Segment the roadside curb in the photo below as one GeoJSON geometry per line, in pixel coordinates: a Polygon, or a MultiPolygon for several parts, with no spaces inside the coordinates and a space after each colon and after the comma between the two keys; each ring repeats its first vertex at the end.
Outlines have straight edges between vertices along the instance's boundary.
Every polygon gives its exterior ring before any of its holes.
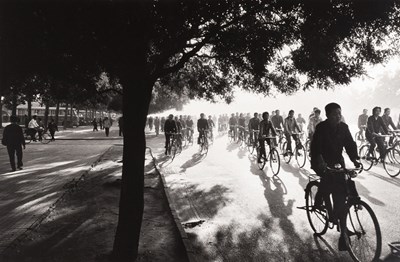
{"type": "Polygon", "coordinates": [[[177,227],[185,249],[189,262],[199,262],[195,255],[194,250],[190,241],[186,233],[183,228],[182,224],[178,216],[172,201],[172,199],[169,192],[169,188],[165,179],[165,176],[161,173],[157,167],[156,162],[156,160],[153,155],[150,147],[147,147],[147,149],[150,149],[150,154],[153,160],[154,168],[161,178],[161,179],[163,186],[164,191],[167,198],[168,204],[170,210],[175,223],[177,227]]]}
{"type": "Polygon", "coordinates": [[[37,229],[47,217],[51,214],[53,210],[55,210],[58,204],[63,201],[66,196],[70,194],[78,187],[80,182],[84,181],[89,172],[94,168],[113,147],[111,146],[103,152],[90,166],[87,170],[81,171],[81,175],[77,178],[73,178],[73,179],[65,183],[59,191],[63,191],[60,196],[60,197],[55,200],[55,202],[50,205],[47,210],[36,219],[23,233],[18,236],[8,244],[0,254],[0,259],[5,256],[7,256],[7,252],[15,248],[23,241],[28,237],[30,232],[37,229]]]}

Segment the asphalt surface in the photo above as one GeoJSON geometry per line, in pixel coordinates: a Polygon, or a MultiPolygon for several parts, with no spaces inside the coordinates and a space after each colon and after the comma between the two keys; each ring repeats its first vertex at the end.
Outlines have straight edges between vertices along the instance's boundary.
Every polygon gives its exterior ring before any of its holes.
{"type": "Polygon", "coordinates": [[[52,204],[57,200],[68,187],[68,184],[75,179],[77,179],[86,171],[90,169],[92,164],[112,145],[122,145],[122,140],[118,135],[117,128],[111,128],[110,138],[106,138],[104,132],[92,132],[90,128],[81,127],[79,128],[71,129],[57,133],[56,136],[56,141],[45,144],[38,142],[32,142],[28,144],[23,152],[23,157],[24,169],[11,172],[7,152],[5,146],[0,146],[0,210],[1,214],[0,219],[0,252],[6,247],[47,211],[52,204]],[[62,137],[65,140],[57,140],[62,137]]]}
{"type": "MultiPolygon", "coordinates": [[[[229,142],[226,135],[218,136],[206,155],[199,154],[197,145],[187,147],[173,161],[164,155],[164,135],[148,140],[148,144],[156,155],[159,168],[166,178],[179,217],[193,244],[199,258],[208,261],[352,261],[348,253],[338,251],[338,240],[339,234],[336,229],[330,230],[321,238],[314,237],[304,210],[296,208],[305,206],[304,189],[312,172],[307,161],[306,167],[300,169],[293,159],[290,164],[282,163],[279,175],[274,178],[267,164],[264,170],[259,170],[254,156],[248,153],[247,149],[229,142]]],[[[387,175],[381,165],[373,167],[369,172],[364,172],[355,179],[358,192],[364,201],[370,204],[378,219],[382,233],[382,251],[381,260],[386,261],[400,261],[391,255],[387,242],[400,241],[400,230],[398,219],[400,212],[399,198],[400,177],[392,178],[387,175]]]]}

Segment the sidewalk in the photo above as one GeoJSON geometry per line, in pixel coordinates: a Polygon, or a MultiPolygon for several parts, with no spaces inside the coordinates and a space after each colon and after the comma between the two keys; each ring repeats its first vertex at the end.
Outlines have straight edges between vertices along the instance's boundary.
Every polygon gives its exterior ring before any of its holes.
{"type": "MultiPolygon", "coordinates": [[[[118,218],[118,209],[122,151],[122,146],[112,146],[101,158],[97,165],[90,170],[77,185],[73,185],[71,190],[40,224],[40,226],[26,232],[7,249],[0,260],[13,262],[36,261],[44,262],[49,261],[80,261],[84,262],[99,261],[108,261],[107,256],[111,251],[118,218]]],[[[147,154],[145,170],[145,207],[139,251],[138,261],[187,261],[185,250],[177,228],[169,209],[160,178],[154,167],[151,156],[147,154]]]]}

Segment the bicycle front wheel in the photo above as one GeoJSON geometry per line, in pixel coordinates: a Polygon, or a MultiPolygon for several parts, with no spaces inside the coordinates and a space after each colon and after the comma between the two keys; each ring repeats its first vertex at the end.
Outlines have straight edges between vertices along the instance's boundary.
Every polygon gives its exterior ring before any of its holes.
{"type": "Polygon", "coordinates": [[[247,148],[249,153],[252,154],[253,154],[254,150],[253,143],[250,138],[250,136],[247,140],[247,148]]]}
{"type": "Polygon", "coordinates": [[[260,148],[258,146],[257,151],[257,161],[256,159],[259,169],[262,170],[263,170],[265,166],[266,162],[266,161],[265,157],[261,156],[260,148]]]}
{"type": "Polygon", "coordinates": [[[172,159],[173,161],[177,153],[177,146],[175,145],[171,145],[170,148],[170,152],[172,159]]]}
{"type": "Polygon", "coordinates": [[[305,166],[306,160],[306,154],[307,154],[305,149],[304,146],[300,145],[302,146],[298,148],[296,148],[296,160],[299,167],[299,168],[303,168],[305,166]]]}
{"type": "Polygon", "coordinates": [[[284,161],[285,161],[288,165],[291,159],[291,153],[286,150],[287,146],[287,142],[285,141],[283,144],[282,149],[284,161]]]}
{"type": "Polygon", "coordinates": [[[315,206],[315,202],[320,182],[316,181],[312,181],[307,184],[306,191],[306,205],[307,217],[311,227],[314,232],[314,235],[319,236],[325,234],[328,228],[329,223],[328,218],[328,212],[324,206],[324,202],[322,200],[320,208],[315,206]]]}
{"type": "Polygon", "coordinates": [[[396,150],[398,149],[391,148],[386,153],[383,165],[385,170],[389,176],[394,177],[398,176],[400,173],[400,151],[396,150]]]}
{"type": "Polygon", "coordinates": [[[311,145],[311,141],[309,140],[307,140],[305,146],[307,157],[308,160],[311,161],[310,150],[311,145]]]}
{"type": "Polygon", "coordinates": [[[377,219],[371,207],[366,203],[361,200],[351,204],[347,209],[345,217],[346,225],[346,229],[344,230],[345,238],[349,253],[353,260],[362,262],[371,261],[378,261],[381,253],[382,243],[380,227],[377,219]]]}
{"type": "Polygon", "coordinates": [[[280,159],[278,151],[274,148],[270,150],[269,156],[270,166],[274,176],[278,175],[278,174],[280,170],[280,159]]]}
{"type": "Polygon", "coordinates": [[[359,151],[359,155],[361,160],[362,166],[363,164],[363,169],[367,171],[370,170],[373,164],[373,161],[372,156],[369,156],[369,145],[365,145],[361,147],[359,151]]]}

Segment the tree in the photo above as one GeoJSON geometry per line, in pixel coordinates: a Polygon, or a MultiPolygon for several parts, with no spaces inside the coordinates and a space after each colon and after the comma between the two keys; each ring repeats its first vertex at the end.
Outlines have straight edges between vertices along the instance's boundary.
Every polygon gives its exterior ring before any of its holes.
{"type": "Polygon", "coordinates": [[[2,81],[7,87],[16,77],[29,74],[50,75],[58,79],[65,77],[65,71],[77,73],[70,78],[79,82],[80,76],[90,79],[102,72],[107,72],[112,80],[117,78],[123,89],[124,139],[123,165],[119,220],[113,250],[114,256],[122,260],[136,259],[143,209],[143,185],[145,140],[144,127],[155,83],[172,77],[178,81],[181,73],[190,72],[195,76],[186,84],[191,96],[204,97],[211,100],[218,94],[230,101],[233,86],[268,94],[274,88],[285,93],[291,93],[301,88],[329,88],[335,84],[348,84],[352,78],[364,74],[364,64],[381,63],[396,50],[390,42],[397,43],[400,19],[396,1],[277,1],[217,1],[213,0],[199,1],[174,0],[170,1],[120,1],[100,2],[64,1],[36,3],[28,2],[21,8],[21,2],[3,1],[0,7],[0,70],[2,81]]]}

